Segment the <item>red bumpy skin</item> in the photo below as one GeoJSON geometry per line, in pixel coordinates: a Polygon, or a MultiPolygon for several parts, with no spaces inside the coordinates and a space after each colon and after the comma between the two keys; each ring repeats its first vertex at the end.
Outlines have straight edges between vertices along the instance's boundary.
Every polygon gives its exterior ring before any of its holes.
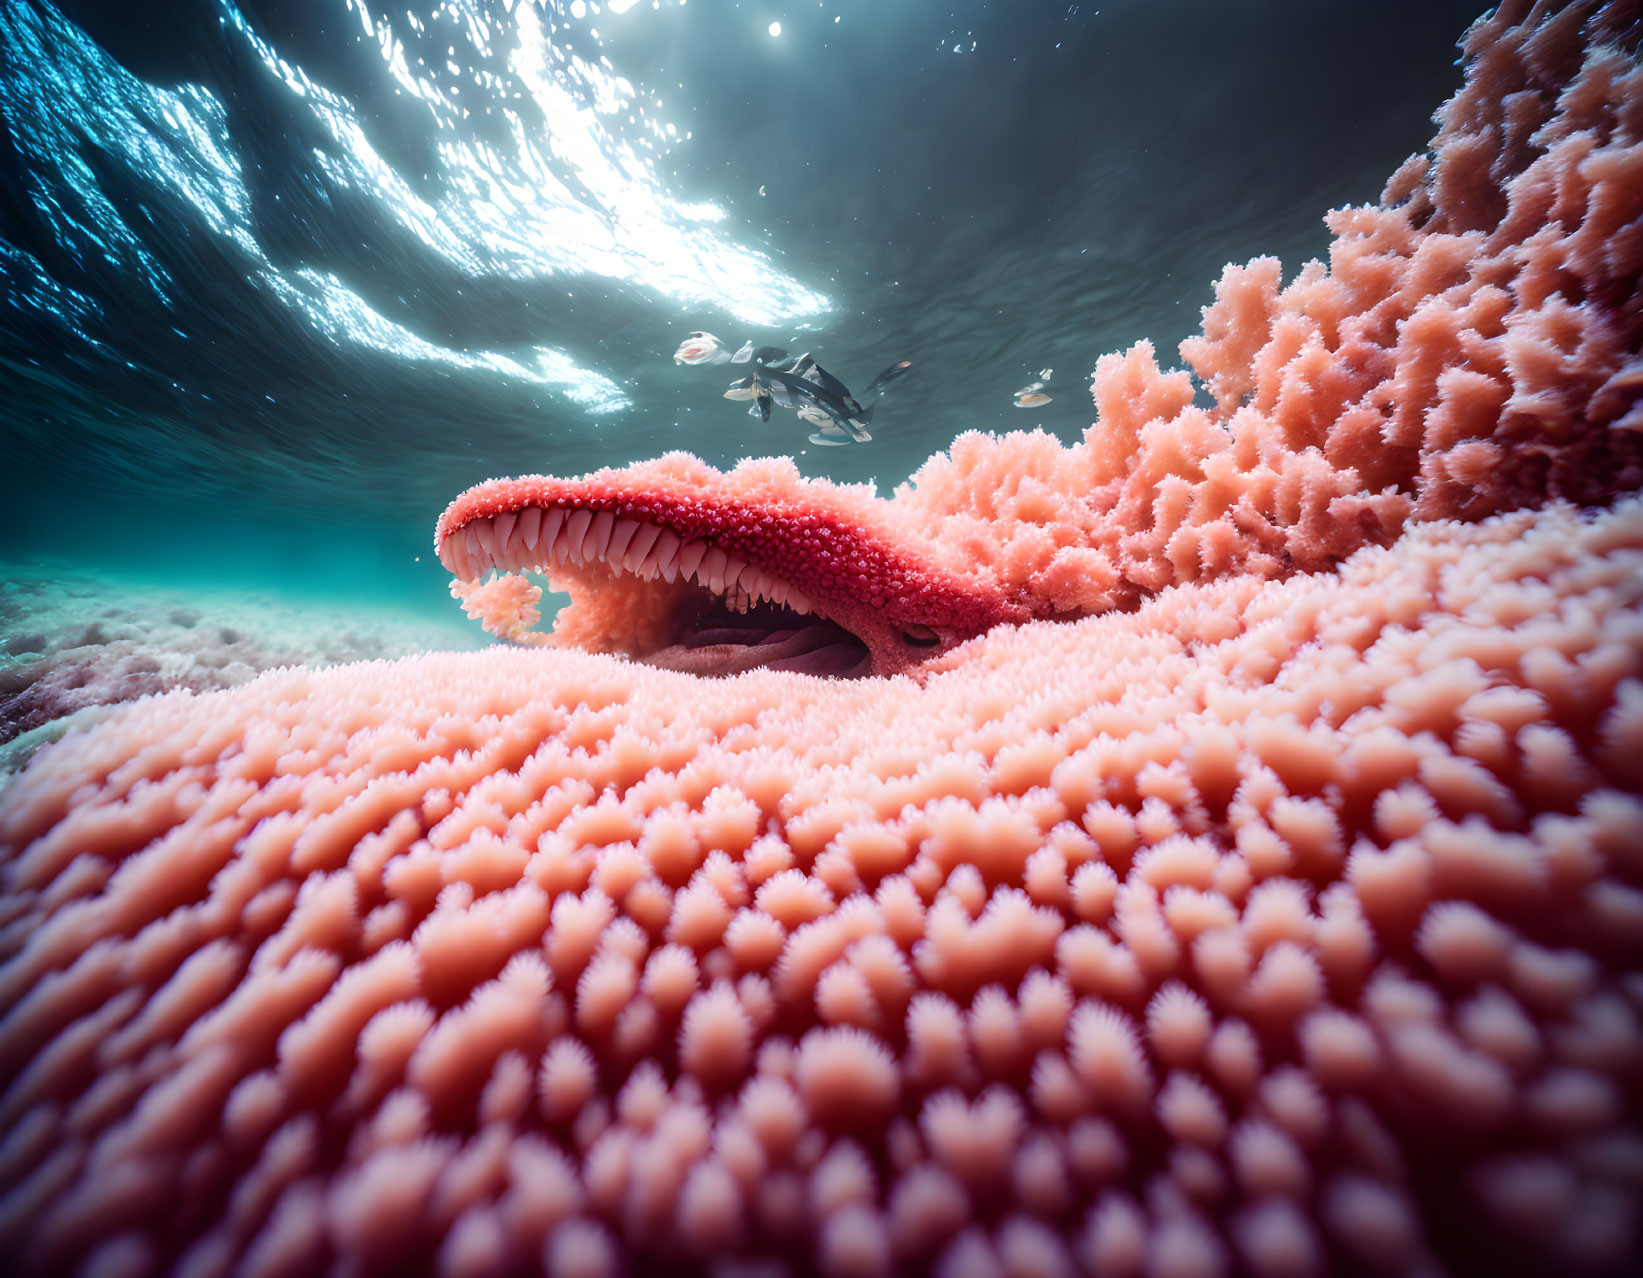
{"type": "Polygon", "coordinates": [[[555,638],[584,648],[621,653],[697,673],[726,673],[758,665],[830,673],[893,674],[1006,621],[1027,619],[1027,608],[1009,600],[995,581],[945,569],[928,543],[897,532],[865,491],[801,479],[788,462],[750,462],[724,476],[683,453],[574,480],[537,476],[491,481],[466,491],[443,513],[435,534],[439,558],[457,578],[470,582],[492,568],[542,570],[573,598],[556,619],[555,638]],[[711,625],[721,638],[726,624],[761,636],[762,643],[702,644],[696,638],[711,625]],[[826,670],[804,659],[821,647],[840,653],[826,670]]]}

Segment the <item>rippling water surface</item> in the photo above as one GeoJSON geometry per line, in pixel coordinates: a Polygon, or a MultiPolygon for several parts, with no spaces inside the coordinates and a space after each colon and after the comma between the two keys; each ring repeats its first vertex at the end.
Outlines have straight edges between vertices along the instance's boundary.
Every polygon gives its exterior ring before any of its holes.
{"type": "Polygon", "coordinates": [[[1041,426],[1072,439],[1090,423],[1088,377],[1098,354],[1148,337],[1172,360],[1224,262],[1275,252],[1291,273],[1325,246],[1324,209],[1376,197],[1387,174],[1430,135],[1429,111],[1458,84],[1454,44],[1475,8],[1442,0],[1104,0],[452,0],[384,6],[372,0],[0,0],[0,551],[230,580],[310,583],[450,606],[427,548],[434,517],[456,491],[495,474],[581,471],[684,447],[723,467],[752,454],[790,453],[807,474],[893,485],[962,430],[1041,426]],[[880,408],[871,445],[818,449],[790,411],[764,423],[721,395],[737,369],[674,365],[671,352],[691,329],[808,352],[857,389],[892,360],[914,361],[880,408]],[[1046,368],[1049,404],[1021,410],[1013,395],[1046,368]]]}

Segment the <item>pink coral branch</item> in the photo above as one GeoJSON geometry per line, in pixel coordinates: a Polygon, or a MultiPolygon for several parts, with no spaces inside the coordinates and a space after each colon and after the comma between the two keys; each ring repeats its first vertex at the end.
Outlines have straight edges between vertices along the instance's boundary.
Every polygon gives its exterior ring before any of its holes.
{"type": "Polygon", "coordinates": [[[480,622],[486,632],[513,642],[535,642],[543,638],[530,630],[540,619],[541,588],[519,574],[506,574],[488,581],[454,579],[450,588],[452,594],[462,605],[467,616],[480,622]]]}

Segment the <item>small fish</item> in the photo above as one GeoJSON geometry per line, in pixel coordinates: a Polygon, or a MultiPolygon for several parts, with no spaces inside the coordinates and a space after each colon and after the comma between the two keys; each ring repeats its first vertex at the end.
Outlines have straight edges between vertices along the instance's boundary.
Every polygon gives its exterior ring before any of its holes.
{"type": "Polygon", "coordinates": [[[748,414],[760,417],[764,422],[769,420],[772,405],[773,389],[769,382],[760,377],[757,372],[734,383],[724,394],[725,399],[752,401],[748,414]]]}
{"type": "Polygon", "coordinates": [[[752,364],[749,375],[735,382],[722,394],[726,398],[750,403],[748,412],[768,422],[773,407],[795,409],[803,422],[820,428],[811,441],[827,445],[872,441],[867,425],[887,384],[906,373],[912,361],[901,361],[882,371],[867,388],[865,406],[853,396],[846,386],[817,364],[809,354],[790,359],[787,351],[772,346],[756,347],[749,340],[733,353],[712,334],[692,333],[675,357],[678,362],[752,364]]]}
{"type": "Polygon", "coordinates": [[[815,444],[825,446],[844,446],[851,442],[851,438],[840,426],[829,424],[817,432],[813,433],[808,436],[809,441],[815,444]]]}
{"type": "Polygon", "coordinates": [[[730,362],[733,357],[731,352],[723,341],[710,333],[696,331],[690,333],[675,352],[673,357],[676,364],[719,364],[730,362]]]}
{"type": "Polygon", "coordinates": [[[788,358],[788,352],[781,348],[770,346],[754,347],[751,341],[746,341],[730,358],[730,362],[739,364],[751,362],[760,366],[776,365],[788,358]]]}
{"type": "Polygon", "coordinates": [[[1014,393],[1016,407],[1032,409],[1052,402],[1052,397],[1044,392],[1046,381],[1052,373],[1051,369],[1047,368],[1040,371],[1038,380],[1032,381],[1014,393]]]}
{"type": "Polygon", "coordinates": [[[884,370],[874,378],[867,388],[867,395],[881,395],[888,383],[904,374],[912,365],[912,361],[904,360],[892,365],[884,370]]]}
{"type": "Polygon", "coordinates": [[[798,417],[808,424],[817,426],[821,429],[809,436],[810,441],[819,445],[840,446],[852,441],[867,442],[871,440],[871,434],[858,423],[851,422],[846,425],[837,421],[820,405],[812,403],[801,405],[797,410],[798,417]]]}

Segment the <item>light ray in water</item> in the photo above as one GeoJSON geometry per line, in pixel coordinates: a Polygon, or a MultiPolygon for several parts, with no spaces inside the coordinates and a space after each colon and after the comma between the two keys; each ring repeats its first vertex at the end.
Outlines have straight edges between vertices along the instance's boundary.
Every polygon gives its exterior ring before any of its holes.
{"type": "Polygon", "coordinates": [[[441,132],[438,157],[444,195],[428,203],[372,149],[352,107],[279,58],[240,18],[238,23],[269,66],[295,91],[312,97],[316,115],[340,145],[343,154],[325,158],[329,177],[380,192],[385,213],[397,217],[430,247],[472,274],[532,279],[578,271],[645,287],[691,307],[716,306],[751,324],[772,325],[830,310],[830,300],[783,274],[766,254],[736,244],[701,225],[725,217],[718,206],[679,202],[662,187],[654,156],[683,142],[676,124],[660,117],[660,98],[615,72],[608,56],[584,57],[576,44],[602,48],[603,41],[572,7],[482,3],[478,0],[447,0],[433,10],[438,21],[408,19],[404,32],[362,0],[349,0],[401,90],[427,106],[441,132]],[[500,118],[506,145],[489,141],[470,125],[482,114],[500,118]]]}
{"type": "MultiPolygon", "coordinates": [[[[307,171],[286,174],[325,200],[348,191],[469,279],[531,283],[595,276],[688,306],[717,306],[750,323],[771,324],[826,312],[830,301],[777,270],[767,255],[734,243],[712,225],[726,216],[718,205],[675,201],[655,174],[655,156],[690,137],[660,115],[660,99],[617,74],[606,57],[582,57],[573,44],[601,45],[596,32],[561,8],[503,0],[447,0],[394,26],[360,0],[347,0],[393,81],[432,113],[438,126],[433,171],[416,181],[377,150],[355,105],[279,55],[229,0],[217,0],[222,29],[249,48],[272,76],[296,118],[314,120],[326,140],[306,152],[307,171]]],[[[0,32],[9,53],[0,106],[17,148],[29,203],[56,245],[79,266],[135,282],[171,309],[178,305],[173,267],[118,185],[131,178],[190,214],[249,283],[278,299],[327,338],[400,358],[498,374],[553,389],[579,408],[603,414],[632,406],[620,384],[550,344],[474,350],[412,329],[335,272],[272,247],[251,190],[265,175],[248,173],[224,100],[202,84],[161,87],[134,76],[48,3],[0,7],[0,32]]],[[[13,300],[38,302],[88,342],[93,311],[62,294],[60,308],[37,289],[13,300]]],[[[7,275],[48,279],[31,254],[9,253],[7,275]]]]}

